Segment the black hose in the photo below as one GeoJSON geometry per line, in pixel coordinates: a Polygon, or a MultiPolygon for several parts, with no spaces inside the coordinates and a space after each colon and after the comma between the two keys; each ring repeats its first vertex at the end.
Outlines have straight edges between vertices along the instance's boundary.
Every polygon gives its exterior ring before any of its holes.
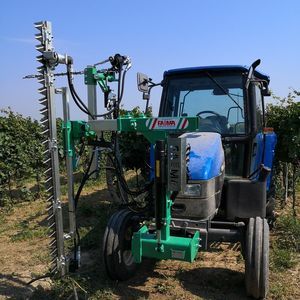
{"type": "Polygon", "coordinates": [[[91,113],[88,108],[80,98],[76,92],[74,86],[72,82],[72,77],[69,66],[68,65],[67,72],[68,83],[72,97],[75,103],[81,111],[82,111],[86,114],[90,116],[94,119],[96,118],[91,114],[91,113]]]}
{"type": "Polygon", "coordinates": [[[120,162],[116,159],[114,160],[108,153],[108,156],[111,161],[115,167],[116,173],[116,175],[122,187],[126,193],[132,196],[138,196],[150,190],[153,184],[153,182],[152,181],[144,186],[143,188],[138,190],[134,191],[129,188],[127,183],[123,175],[122,174],[121,165],[120,167],[120,162]]]}

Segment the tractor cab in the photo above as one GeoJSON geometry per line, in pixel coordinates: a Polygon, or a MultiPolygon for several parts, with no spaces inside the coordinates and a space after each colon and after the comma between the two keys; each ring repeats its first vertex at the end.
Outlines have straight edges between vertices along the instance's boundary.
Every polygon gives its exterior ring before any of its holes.
{"type": "Polygon", "coordinates": [[[261,157],[262,140],[259,135],[263,135],[264,121],[264,96],[268,94],[269,77],[259,72],[254,71],[253,78],[247,88],[249,69],[243,66],[211,66],[207,67],[199,67],[169,70],[164,73],[163,90],[160,108],[159,115],[164,117],[199,116],[199,132],[213,132],[221,134],[224,150],[226,167],[225,168],[226,176],[230,176],[247,177],[258,168],[261,163],[261,157]]]}

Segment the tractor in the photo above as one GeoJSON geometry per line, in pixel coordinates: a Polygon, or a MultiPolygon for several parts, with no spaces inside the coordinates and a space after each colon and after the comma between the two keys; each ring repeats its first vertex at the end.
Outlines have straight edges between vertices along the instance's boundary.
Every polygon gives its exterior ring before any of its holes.
{"type": "Polygon", "coordinates": [[[249,68],[244,66],[214,66],[177,69],[166,71],[161,82],[155,83],[146,74],[138,73],[137,80],[138,87],[146,101],[145,113],[137,117],[129,113],[120,116],[119,111],[124,89],[125,76],[131,65],[131,59],[127,56],[116,54],[79,72],[74,71],[72,57],[57,53],[53,48],[51,22],[43,21],[34,24],[38,31],[36,38],[40,43],[36,48],[41,54],[36,58],[40,64],[37,75],[31,75],[26,78],[37,78],[41,86],[42,124],[44,130],[46,189],[49,194],[49,214],[51,243],[53,258],[53,272],[62,276],[80,266],[80,240],[76,215],[76,210],[82,189],[87,180],[98,172],[103,153],[107,153],[107,169],[114,173],[119,196],[123,204],[109,219],[104,233],[102,251],[107,275],[114,280],[126,280],[133,276],[144,258],[163,260],[169,259],[193,262],[199,251],[207,251],[212,242],[240,243],[245,263],[245,279],[247,294],[256,298],[264,298],[268,290],[269,256],[269,223],[273,222],[274,199],[271,173],[277,134],[265,126],[264,97],[269,95],[269,77],[256,70],[261,60],[255,61],[249,68]],[[142,135],[150,142],[149,171],[143,187],[133,189],[129,187],[123,172],[119,148],[119,133],[134,132],[142,135]],[[64,116],[63,131],[68,183],[69,232],[65,232],[62,215],[62,205],[60,198],[59,165],[54,93],[62,94],[64,116]],[[74,192],[73,173],[77,166],[78,157],[85,146],[91,147],[90,162],[78,190],[74,192]],[[158,117],[147,117],[149,100],[152,88],[159,85],[163,87],[158,117]],[[73,85],[73,76],[83,74],[88,93],[88,106],[81,100],[73,85]],[[69,93],[79,109],[88,115],[88,121],[74,121],[70,119],[69,102],[69,93]],[[104,96],[105,113],[97,114],[96,88],[98,84],[104,96]],[[55,88],[55,76],[67,76],[69,87],[55,88]],[[64,243],[69,239],[74,240],[74,252],[67,256],[64,243]],[[53,73],[58,65],[66,65],[67,73],[53,73]],[[141,208],[135,204],[135,197],[144,198],[145,205],[141,208]],[[112,131],[112,138],[109,143],[103,137],[103,132],[112,131]],[[117,84],[117,94],[109,85],[117,84]],[[100,69],[96,67],[109,64],[108,68],[100,69]],[[134,200],[129,201],[127,196],[134,200]]]}
{"type": "MultiPolygon", "coordinates": [[[[154,182],[154,214],[146,217],[126,209],[116,212],[109,220],[104,237],[103,250],[107,272],[112,279],[125,280],[132,276],[137,266],[144,257],[159,259],[174,259],[192,262],[199,251],[207,251],[211,242],[240,242],[243,256],[245,260],[245,273],[247,293],[256,298],[265,297],[268,288],[269,240],[269,222],[273,222],[274,204],[273,195],[274,191],[271,180],[271,172],[276,142],[276,136],[272,129],[265,127],[264,96],[269,96],[269,77],[255,70],[260,62],[259,59],[248,68],[243,66],[216,66],[175,69],[166,71],[160,84],[163,88],[158,118],[148,121],[149,130],[166,131],[165,140],[157,136],[153,153],[152,165],[154,182]],[[197,119],[197,126],[191,123],[197,119]]],[[[138,87],[148,103],[151,89],[155,85],[145,74],[138,74],[138,87]]]]}

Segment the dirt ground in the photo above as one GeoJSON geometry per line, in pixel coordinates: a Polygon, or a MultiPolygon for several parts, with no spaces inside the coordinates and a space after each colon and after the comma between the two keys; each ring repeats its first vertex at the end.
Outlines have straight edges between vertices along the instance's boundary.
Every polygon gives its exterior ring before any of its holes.
{"type": "MultiPolygon", "coordinates": [[[[82,197],[79,220],[81,228],[82,240],[82,267],[79,273],[74,275],[75,281],[85,292],[78,288],[78,299],[240,299],[248,299],[244,287],[244,262],[239,250],[239,245],[220,244],[216,243],[212,245],[210,252],[200,253],[193,264],[175,261],[166,261],[156,262],[145,260],[139,269],[135,277],[125,282],[113,282],[106,277],[101,258],[101,240],[107,219],[114,209],[107,200],[109,196],[105,189],[100,190],[95,187],[89,187],[82,197]]],[[[53,282],[48,278],[37,281],[30,285],[25,284],[35,277],[47,273],[50,259],[47,246],[48,242],[45,212],[45,203],[41,201],[18,204],[10,212],[0,213],[0,299],[75,299],[71,290],[62,291],[62,283],[53,282]]],[[[299,278],[299,263],[291,268],[281,272],[270,272],[270,291],[268,299],[300,299],[299,278]]]]}

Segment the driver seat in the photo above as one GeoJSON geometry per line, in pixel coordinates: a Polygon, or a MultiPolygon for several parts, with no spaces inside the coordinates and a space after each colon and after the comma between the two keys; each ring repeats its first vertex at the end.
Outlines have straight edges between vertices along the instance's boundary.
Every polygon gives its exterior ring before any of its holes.
{"type": "Polygon", "coordinates": [[[216,132],[220,134],[225,134],[229,132],[229,130],[227,126],[228,125],[227,118],[224,116],[209,116],[204,119],[201,119],[200,117],[200,130],[204,132],[216,132]]]}

